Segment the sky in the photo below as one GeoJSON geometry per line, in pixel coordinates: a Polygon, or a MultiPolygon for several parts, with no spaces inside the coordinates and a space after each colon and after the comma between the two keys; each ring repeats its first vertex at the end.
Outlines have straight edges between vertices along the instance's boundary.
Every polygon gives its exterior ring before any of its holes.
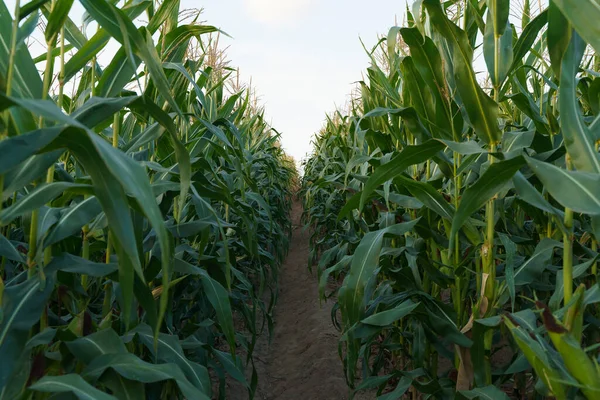
{"type": "MultiPolygon", "coordinates": [[[[227,52],[232,67],[239,67],[241,81],[247,83],[251,81],[266,111],[266,117],[273,127],[282,134],[281,143],[286,152],[300,162],[311,149],[310,141],[314,134],[323,126],[326,114],[345,104],[355,82],[360,79],[369,62],[360,40],[369,48],[376,44],[379,35],[385,35],[396,20],[401,23],[404,17],[407,0],[303,0],[181,0],[181,9],[204,8],[201,20],[226,32],[231,38],[223,37],[221,41],[227,52]]],[[[109,44],[98,59],[101,65],[107,65],[118,46],[115,42],[109,44]]],[[[78,26],[82,22],[83,7],[76,1],[69,15],[78,26]]],[[[31,51],[34,56],[46,52],[42,46],[31,43],[31,51]]],[[[14,8],[15,0],[4,0],[11,13],[14,8]]],[[[96,31],[93,25],[88,28],[88,38],[96,31]]],[[[35,32],[33,36],[43,40],[43,32],[35,32]]],[[[29,1],[21,0],[21,6],[29,1]]]]}
{"type": "Polygon", "coordinates": [[[406,6],[406,0],[373,0],[369,2],[362,0],[210,0],[203,2],[182,0],[182,8],[203,6],[206,23],[220,28],[233,38],[222,42],[228,46],[228,54],[233,66],[239,66],[242,79],[247,82],[251,78],[265,107],[267,117],[274,128],[281,132],[283,148],[299,162],[311,150],[310,139],[323,126],[326,114],[345,104],[354,82],[360,80],[362,72],[368,65],[368,58],[360,42],[361,38],[369,49],[377,42],[379,34],[386,34],[395,21],[402,23],[406,6]]]}

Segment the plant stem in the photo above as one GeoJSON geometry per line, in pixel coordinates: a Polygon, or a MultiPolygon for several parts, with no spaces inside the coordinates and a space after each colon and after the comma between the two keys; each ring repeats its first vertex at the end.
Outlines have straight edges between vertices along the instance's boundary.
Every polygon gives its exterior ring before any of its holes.
{"type": "MultiPolygon", "coordinates": [[[[34,274],[35,260],[38,249],[37,241],[38,231],[38,219],[39,209],[32,210],[29,240],[28,263],[29,271],[28,276],[30,277],[34,274]]],[[[47,99],[50,88],[52,77],[53,58],[52,53],[54,46],[54,41],[50,41],[45,44],[47,44],[46,63],[45,68],[42,93],[41,96],[42,100],[47,99]]],[[[44,119],[42,115],[40,115],[38,121],[38,128],[43,128],[44,124],[44,119]]],[[[54,173],[53,167],[52,171],[48,171],[47,177],[54,173]]],[[[51,5],[51,10],[54,6],[54,0],[51,5]]]]}
{"type": "MultiPolygon", "coordinates": [[[[111,310],[112,288],[112,284],[109,279],[106,279],[104,286],[104,298],[102,312],[103,318],[105,318],[111,310]]],[[[112,144],[114,148],[118,147],[118,139],[120,131],[120,115],[118,111],[114,116],[113,123],[113,131],[112,144]]],[[[105,255],[105,263],[109,265],[112,252],[112,234],[109,229],[107,239],[107,243],[105,255]]]]}
{"type": "MultiPolygon", "coordinates": [[[[573,210],[569,208],[565,208],[564,223],[566,230],[563,235],[563,245],[564,249],[563,254],[563,277],[564,299],[565,306],[571,299],[573,292],[573,210]]],[[[572,163],[569,155],[567,153],[566,158],[566,165],[568,170],[572,170],[572,163]]]]}
{"type": "MultiPolygon", "coordinates": [[[[62,27],[60,33],[60,62],[59,83],[58,108],[62,111],[63,100],[64,82],[64,71],[65,67],[64,50],[64,27],[62,27]]],[[[51,261],[52,255],[52,246],[48,245],[44,250],[44,265],[47,265],[51,261]]],[[[53,164],[48,170],[47,174],[46,183],[52,183],[54,178],[55,167],[53,164]]]]}
{"type": "Polygon", "coordinates": [[[19,22],[20,18],[20,0],[16,0],[15,5],[14,17],[11,35],[11,40],[9,58],[7,74],[6,91],[7,96],[10,96],[12,92],[12,81],[14,70],[14,60],[16,53],[16,48],[19,22]]]}
{"type": "MultiPolygon", "coordinates": [[[[462,326],[461,317],[463,313],[463,302],[460,295],[462,291],[461,287],[462,285],[462,278],[457,272],[460,262],[460,244],[458,232],[454,238],[454,259],[455,279],[454,298],[455,310],[457,314],[457,322],[458,326],[462,326]]],[[[461,179],[458,173],[458,169],[461,162],[461,155],[454,151],[453,163],[454,181],[454,206],[457,210],[459,206],[460,189],[461,185],[461,179]]]]}
{"type": "MultiPolygon", "coordinates": [[[[480,317],[481,313],[490,315],[494,303],[496,287],[496,272],[494,254],[495,216],[495,199],[493,198],[486,203],[486,231],[485,240],[482,249],[482,268],[481,285],[486,285],[481,290],[482,296],[478,305],[476,317],[480,317]],[[487,280],[483,278],[487,276],[487,280]]],[[[495,56],[494,61],[493,93],[495,102],[499,105],[500,96],[499,93],[501,84],[499,72],[501,52],[500,43],[500,36],[495,34],[494,39],[495,56]]],[[[491,384],[492,377],[491,368],[491,351],[492,347],[493,331],[489,329],[484,336],[485,362],[485,370],[486,384],[491,384]]],[[[497,148],[497,143],[490,143],[488,158],[489,165],[492,166],[495,160],[492,154],[496,152],[497,148]]]]}
{"type": "MultiPolygon", "coordinates": [[[[82,227],[82,258],[89,260],[89,240],[88,236],[90,231],[89,230],[89,225],[87,224],[82,227]]],[[[90,98],[95,96],[95,75],[96,57],[94,56],[91,63],[91,71],[90,94],[90,98]]],[[[83,288],[87,290],[88,279],[88,275],[81,275],[81,281],[83,288]]]]}

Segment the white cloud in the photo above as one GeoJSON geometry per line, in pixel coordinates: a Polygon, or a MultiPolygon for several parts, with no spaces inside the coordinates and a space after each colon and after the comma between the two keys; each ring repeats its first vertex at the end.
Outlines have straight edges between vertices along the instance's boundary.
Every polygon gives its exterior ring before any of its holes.
{"type": "Polygon", "coordinates": [[[294,19],[303,13],[306,12],[314,0],[243,0],[244,6],[251,17],[262,22],[277,25],[289,23],[290,19],[294,19]]]}

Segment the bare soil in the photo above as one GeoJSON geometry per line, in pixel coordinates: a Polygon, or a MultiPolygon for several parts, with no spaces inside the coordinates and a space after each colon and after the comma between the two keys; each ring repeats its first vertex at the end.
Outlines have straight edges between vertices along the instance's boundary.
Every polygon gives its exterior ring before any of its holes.
{"type": "MultiPolygon", "coordinates": [[[[302,207],[299,202],[295,202],[292,213],[293,223],[293,235],[288,256],[280,271],[279,299],[274,314],[275,323],[274,336],[270,345],[266,331],[260,338],[255,350],[255,361],[258,374],[258,389],[255,398],[261,400],[345,400],[350,398],[350,393],[344,378],[342,363],[337,354],[339,333],[333,326],[331,320],[331,302],[319,304],[317,278],[307,270],[309,250],[309,232],[304,229],[300,221],[302,207]]],[[[247,399],[247,391],[233,386],[228,388],[228,399],[247,399]]],[[[371,399],[375,396],[365,397],[361,394],[354,399],[371,399]]]]}

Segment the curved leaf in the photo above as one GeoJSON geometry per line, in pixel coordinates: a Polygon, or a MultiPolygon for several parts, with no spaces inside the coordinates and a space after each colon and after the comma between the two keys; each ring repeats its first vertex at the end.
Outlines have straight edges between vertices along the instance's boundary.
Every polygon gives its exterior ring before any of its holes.
{"type": "Polygon", "coordinates": [[[0,226],[4,226],[8,224],[16,218],[40,208],[61,194],[67,192],[74,192],[83,193],[89,190],[92,186],[85,184],[79,184],[68,182],[56,182],[42,185],[37,188],[28,195],[20,199],[16,203],[0,212],[0,226]]]}
{"type": "Polygon", "coordinates": [[[394,308],[376,313],[366,318],[361,321],[363,324],[379,326],[385,326],[390,325],[397,321],[401,319],[412,312],[421,303],[414,303],[408,299],[394,308]]]}
{"type": "Polygon", "coordinates": [[[82,375],[91,380],[96,380],[100,378],[106,370],[111,369],[120,375],[128,379],[145,383],[157,382],[171,379],[174,380],[184,396],[190,398],[208,400],[208,396],[197,389],[187,380],[179,367],[174,364],[150,364],[140,359],[136,356],[130,353],[123,353],[119,354],[107,354],[97,357],[82,371],[82,375]]]}
{"type": "Polygon", "coordinates": [[[577,86],[576,75],[584,53],[586,45],[575,32],[562,60],[559,95],[560,121],[566,148],[572,163],[579,170],[600,174],[600,158],[596,150],[593,136],[583,120],[578,103],[577,86]]]}
{"type": "Polygon", "coordinates": [[[453,243],[455,235],[469,217],[500,191],[512,178],[523,165],[525,165],[525,160],[520,156],[512,159],[498,162],[491,165],[477,181],[477,182],[465,190],[458,208],[453,218],[450,241],[453,243]]]}
{"type": "Polygon", "coordinates": [[[400,236],[414,228],[419,219],[409,222],[396,224],[380,230],[367,233],[363,238],[354,253],[349,271],[340,290],[338,299],[342,312],[343,317],[347,322],[349,327],[360,320],[364,312],[364,291],[367,283],[379,263],[379,258],[384,236],[389,235],[400,236]]]}
{"type": "Polygon", "coordinates": [[[408,146],[395,156],[387,163],[377,167],[364,186],[361,196],[359,209],[363,208],[369,195],[387,180],[391,180],[405,171],[409,166],[423,162],[432,157],[444,148],[444,144],[435,140],[430,140],[420,145],[408,146]]]}
{"type": "Polygon", "coordinates": [[[477,82],[472,66],[473,56],[473,50],[468,41],[467,34],[446,17],[439,0],[424,0],[423,4],[427,10],[434,26],[447,41],[452,50],[452,59],[456,83],[460,96],[470,120],[476,133],[480,139],[489,144],[494,144],[500,142],[501,134],[498,125],[498,104],[491,99],[481,88],[477,82]]]}
{"type": "Polygon", "coordinates": [[[63,393],[67,392],[71,393],[81,400],[116,400],[116,397],[112,396],[97,389],[88,383],[80,376],[76,374],[66,374],[68,375],[56,376],[45,376],[29,388],[36,391],[50,393],[63,393]]]}
{"type": "Polygon", "coordinates": [[[600,1],[596,0],[588,0],[584,1],[576,0],[551,0],[556,5],[577,31],[580,35],[598,51],[600,51],[600,27],[597,22],[600,20],[600,1]]]}
{"type": "Polygon", "coordinates": [[[539,161],[532,158],[526,157],[527,162],[548,191],[560,204],[575,211],[593,215],[600,215],[600,175],[586,172],[574,171],[569,171],[555,166],[551,164],[539,161]]]}

